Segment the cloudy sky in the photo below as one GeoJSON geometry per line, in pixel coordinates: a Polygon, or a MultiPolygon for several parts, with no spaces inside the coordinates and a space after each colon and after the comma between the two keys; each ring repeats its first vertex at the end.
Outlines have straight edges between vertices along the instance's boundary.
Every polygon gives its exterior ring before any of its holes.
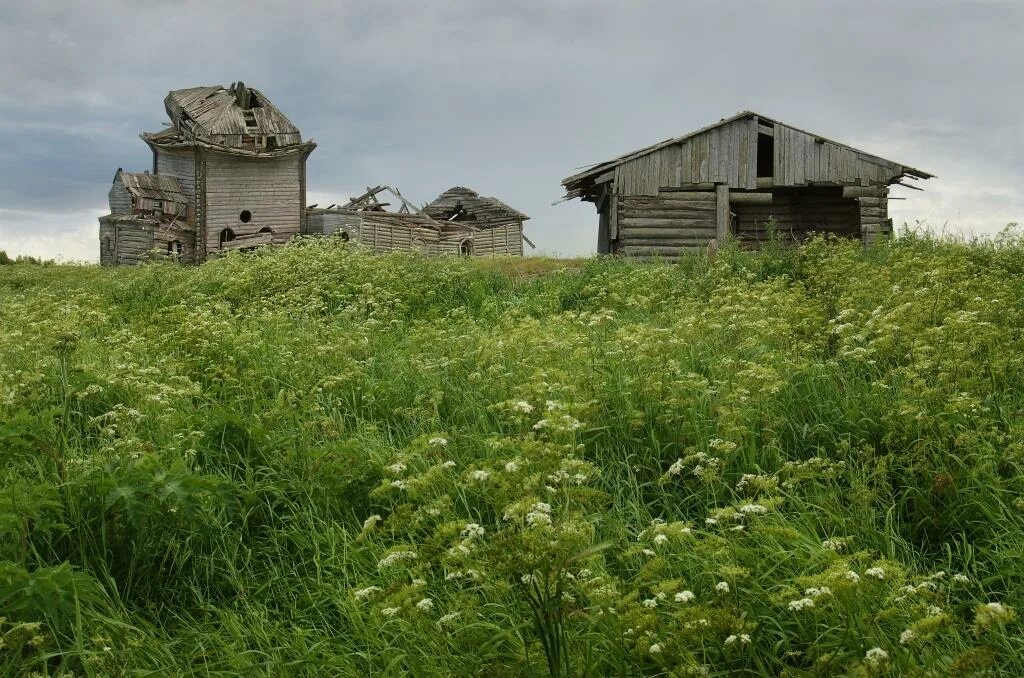
{"type": "Polygon", "coordinates": [[[938,175],[922,193],[897,188],[892,210],[896,222],[920,220],[951,231],[988,234],[1024,217],[1024,2],[727,2],[554,0],[421,2],[159,2],[22,2],[0,0],[0,237],[0,250],[90,261],[98,257],[96,217],[105,213],[106,194],[115,169],[148,169],[152,159],[138,132],[159,130],[166,119],[162,99],[172,89],[242,80],[266,93],[319,146],[309,160],[309,202],[337,203],[378,182],[394,185],[420,204],[455,184],[499,197],[532,217],[525,231],[543,253],[571,255],[594,251],[597,221],[591,204],[550,204],[561,196],[559,181],[577,168],[702,126],[744,109],[754,110],[938,175]]]}

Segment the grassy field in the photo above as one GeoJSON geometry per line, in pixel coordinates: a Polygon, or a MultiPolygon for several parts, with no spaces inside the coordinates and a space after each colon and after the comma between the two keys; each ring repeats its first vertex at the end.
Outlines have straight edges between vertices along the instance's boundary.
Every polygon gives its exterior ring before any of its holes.
{"type": "Polygon", "coordinates": [[[1024,675],[1024,506],[1024,244],[1018,239],[971,245],[910,236],[865,252],[857,243],[812,242],[799,249],[744,253],[730,248],[670,265],[605,260],[504,262],[367,256],[330,241],[307,242],[190,268],[156,264],[135,269],[0,265],[0,674],[7,675],[648,675],[1024,675]]]}

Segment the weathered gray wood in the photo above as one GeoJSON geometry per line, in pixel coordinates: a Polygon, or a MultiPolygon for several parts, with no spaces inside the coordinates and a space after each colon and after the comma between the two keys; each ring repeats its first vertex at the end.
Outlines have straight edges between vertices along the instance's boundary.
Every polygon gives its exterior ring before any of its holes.
{"type": "Polygon", "coordinates": [[[731,204],[770,204],[774,201],[772,193],[766,192],[755,192],[747,193],[732,191],[729,197],[731,204]]]}
{"type": "Polygon", "coordinates": [[[725,242],[731,230],[730,226],[731,222],[729,197],[730,191],[728,185],[723,184],[716,187],[717,202],[716,221],[717,239],[719,243],[725,242]]]}

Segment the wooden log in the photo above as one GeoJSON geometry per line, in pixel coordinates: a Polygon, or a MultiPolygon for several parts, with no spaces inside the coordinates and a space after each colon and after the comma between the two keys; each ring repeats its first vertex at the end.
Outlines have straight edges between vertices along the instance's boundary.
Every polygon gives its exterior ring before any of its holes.
{"type": "Polygon", "coordinates": [[[774,204],[774,198],[772,193],[768,192],[751,192],[747,193],[739,192],[731,192],[729,197],[731,205],[740,204],[744,205],[751,204],[762,204],[767,205],[774,204]]]}
{"type": "Polygon", "coordinates": [[[713,223],[716,213],[712,210],[672,210],[652,209],[646,210],[634,209],[620,211],[620,224],[626,219],[646,218],[665,219],[692,219],[705,220],[713,223]]]}
{"type": "Polygon", "coordinates": [[[716,221],[717,238],[719,243],[724,243],[731,230],[730,194],[729,185],[721,184],[716,187],[717,202],[716,221]]]}
{"type": "Polygon", "coordinates": [[[715,184],[711,182],[701,182],[699,183],[681,183],[677,186],[671,186],[659,187],[659,194],[664,193],[706,192],[713,193],[715,184]]]}
{"type": "Polygon", "coordinates": [[[624,218],[620,220],[620,229],[643,227],[660,227],[683,228],[683,227],[714,228],[716,222],[711,219],[640,218],[624,218]]]}
{"type": "Polygon", "coordinates": [[[716,231],[712,228],[646,228],[640,229],[623,227],[620,237],[624,241],[634,238],[700,238],[709,239],[716,236],[716,231]]]}
{"type": "Polygon", "coordinates": [[[842,198],[854,198],[877,197],[884,195],[885,187],[881,186],[843,186],[842,198]]]}

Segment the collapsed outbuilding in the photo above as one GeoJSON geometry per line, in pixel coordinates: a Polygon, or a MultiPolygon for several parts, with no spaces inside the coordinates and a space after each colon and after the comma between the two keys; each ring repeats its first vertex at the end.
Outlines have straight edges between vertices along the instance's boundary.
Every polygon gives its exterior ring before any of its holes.
{"type": "Polygon", "coordinates": [[[522,256],[524,238],[521,225],[528,217],[494,198],[483,198],[470,189],[459,187],[450,189],[420,210],[391,186],[378,186],[342,205],[323,208],[312,206],[307,209],[307,233],[314,235],[331,235],[366,246],[376,253],[396,251],[413,251],[429,255],[450,254],[468,256],[522,256]],[[388,192],[398,203],[398,210],[387,211],[391,203],[381,201],[379,196],[388,192]]]}
{"type": "Polygon", "coordinates": [[[713,239],[719,242],[730,236],[751,247],[768,239],[771,229],[788,241],[801,241],[814,231],[859,238],[868,243],[892,233],[892,222],[887,213],[889,186],[911,180],[932,178],[930,173],[875,156],[753,112],[747,111],[678,138],[673,138],[593,166],[562,181],[566,199],[578,198],[594,203],[599,215],[598,252],[645,257],[675,257],[688,250],[705,249],[713,239]]]}

